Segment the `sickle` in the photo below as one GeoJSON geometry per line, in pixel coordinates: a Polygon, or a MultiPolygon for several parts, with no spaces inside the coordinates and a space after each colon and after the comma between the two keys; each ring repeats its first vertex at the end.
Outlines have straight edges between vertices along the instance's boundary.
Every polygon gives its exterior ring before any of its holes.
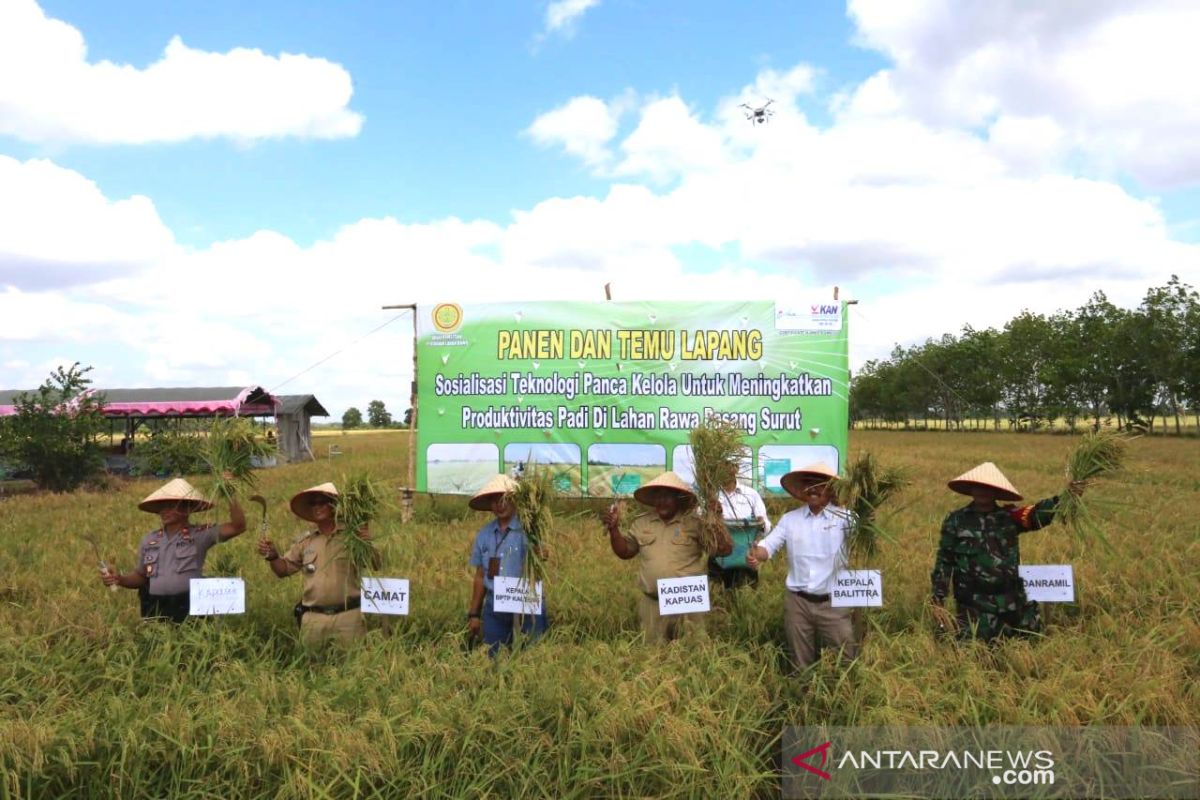
{"type": "MultiPolygon", "coordinates": [[[[78,535],[85,541],[90,544],[93,550],[99,566],[103,574],[108,574],[111,569],[105,559],[101,556],[97,542],[94,535],[90,533],[82,533],[78,535]]],[[[115,592],[118,588],[115,584],[109,587],[111,591],[115,592]]]]}
{"type": "Polygon", "coordinates": [[[268,530],[267,513],[267,506],[265,498],[262,495],[256,494],[249,498],[250,501],[259,504],[262,510],[262,518],[260,524],[260,531],[264,533],[268,530]]]}

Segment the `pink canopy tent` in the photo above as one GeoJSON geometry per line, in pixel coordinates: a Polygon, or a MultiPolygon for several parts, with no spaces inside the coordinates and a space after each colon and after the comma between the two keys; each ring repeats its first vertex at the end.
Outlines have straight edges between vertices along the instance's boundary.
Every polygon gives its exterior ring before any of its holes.
{"type": "MultiPolygon", "coordinates": [[[[198,388],[177,387],[136,389],[93,389],[88,393],[104,396],[103,415],[110,418],[137,419],[230,416],[274,416],[279,405],[279,399],[259,386],[245,387],[220,387],[198,388]]],[[[0,391],[0,417],[15,414],[15,398],[21,391],[0,391]]]]}

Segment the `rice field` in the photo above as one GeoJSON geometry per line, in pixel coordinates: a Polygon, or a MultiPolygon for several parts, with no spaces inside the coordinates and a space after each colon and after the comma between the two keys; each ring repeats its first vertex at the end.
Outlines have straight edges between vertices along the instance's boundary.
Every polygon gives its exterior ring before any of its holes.
{"type": "MultiPolygon", "coordinates": [[[[1080,602],[1044,607],[1048,634],[1041,640],[958,647],[934,638],[924,604],[941,517],[965,499],[946,490],[945,481],[983,460],[994,460],[1029,500],[1058,492],[1070,437],[979,433],[854,432],[850,447],[908,469],[913,482],[878,519],[898,540],[883,544],[870,565],[883,570],[885,607],[862,614],[864,654],[844,672],[826,659],[808,675],[789,675],[781,626],[784,561],[766,564],[758,589],[715,598],[708,641],[650,651],[638,642],[634,595],[635,565],[613,557],[589,503],[563,507],[551,537],[546,590],[552,630],[537,646],[491,659],[464,640],[470,540],[487,517],[467,509],[464,498],[420,498],[415,521],[401,527],[395,507],[374,527],[388,560],[383,574],[412,580],[411,615],[384,626],[375,618],[367,641],[347,651],[306,652],[298,643],[291,610],[300,593],[299,577],[278,581],[253,551],[258,508],[250,509],[251,531],[209,552],[207,575],[245,577],[248,613],[173,627],[139,623],[134,591],[109,592],[101,585],[90,548],[76,534],[94,532],[106,558],[127,571],[138,539],[155,521],[134,508],[155,482],[117,483],[113,491],[5,496],[0,507],[0,797],[242,798],[413,797],[778,797],[778,742],[785,725],[1021,724],[1200,725],[1200,606],[1195,589],[1200,567],[1200,447],[1188,439],[1144,438],[1130,444],[1128,474],[1089,493],[1112,550],[1096,547],[1057,524],[1022,541],[1025,563],[1073,563],[1080,602]]],[[[270,502],[271,536],[282,546],[305,528],[285,507],[292,492],[361,469],[394,488],[404,483],[408,434],[357,435],[341,457],[262,471],[260,489],[270,502]]]]}

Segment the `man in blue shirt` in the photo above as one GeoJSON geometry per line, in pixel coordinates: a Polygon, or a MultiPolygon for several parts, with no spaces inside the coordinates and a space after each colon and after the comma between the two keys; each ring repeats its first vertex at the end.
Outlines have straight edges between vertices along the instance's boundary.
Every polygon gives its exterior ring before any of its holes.
{"type": "Polygon", "coordinates": [[[468,611],[468,627],[473,638],[481,638],[493,656],[502,645],[512,644],[515,628],[519,626],[523,634],[531,639],[537,639],[548,627],[544,606],[540,614],[522,614],[495,612],[494,607],[494,578],[499,577],[519,578],[523,576],[528,542],[509,495],[516,487],[516,482],[506,475],[500,474],[491,479],[468,503],[472,509],[491,512],[495,517],[478,531],[473,545],[469,563],[475,570],[470,605],[468,611]]]}

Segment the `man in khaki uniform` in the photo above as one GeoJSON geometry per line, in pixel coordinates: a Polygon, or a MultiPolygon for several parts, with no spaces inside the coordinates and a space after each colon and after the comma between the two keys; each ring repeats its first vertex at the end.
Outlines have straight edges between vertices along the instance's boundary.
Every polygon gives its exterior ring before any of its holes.
{"type": "Polygon", "coordinates": [[[258,544],[258,551],[268,562],[273,572],[281,579],[302,571],[304,575],[301,603],[296,607],[302,638],[306,645],[316,645],[331,639],[346,645],[366,634],[366,628],[360,609],[360,575],[345,553],[335,518],[334,507],[339,495],[333,483],[325,483],[300,492],[291,499],[291,510],[300,518],[316,523],[316,529],[305,534],[281,557],[272,542],[263,538],[258,544]]]}
{"type": "MultiPolygon", "coordinates": [[[[673,472],[667,471],[633,492],[635,500],[654,510],[635,518],[628,534],[620,531],[620,511],[616,503],[602,515],[613,552],[621,559],[639,558],[639,585],[638,612],[646,643],[656,645],[679,638],[689,629],[697,635],[704,634],[704,613],[660,616],[657,583],[659,579],[707,575],[707,563],[702,543],[700,518],[692,513],[697,499],[692,489],[673,472]]],[[[728,532],[723,528],[715,556],[729,555],[733,547],[728,532]]]]}

